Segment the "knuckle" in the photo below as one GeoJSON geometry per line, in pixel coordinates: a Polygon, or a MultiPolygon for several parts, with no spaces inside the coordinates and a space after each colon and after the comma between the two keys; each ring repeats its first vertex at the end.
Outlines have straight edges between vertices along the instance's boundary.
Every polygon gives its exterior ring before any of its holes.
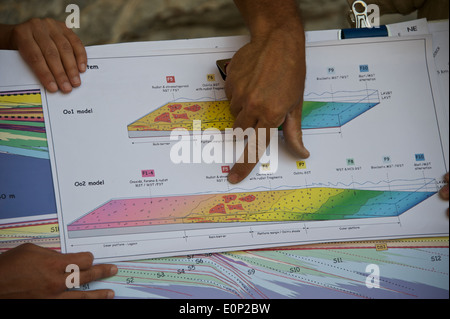
{"type": "Polygon", "coordinates": [[[81,265],[82,264],[85,268],[89,269],[91,268],[93,264],[94,258],[93,254],[90,252],[84,252],[80,253],[77,253],[77,259],[81,265]]]}
{"type": "Polygon", "coordinates": [[[87,259],[89,262],[91,266],[94,260],[94,256],[92,252],[85,252],[84,255],[87,259]]]}
{"type": "Polygon", "coordinates": [[[43,22],[48,25],[52,25],[55,24],[55,20],[51,18],[47,17],[46,17],[42,19],[43,22]]]}
{"type": "Polygon", "coordinates": [[[83,46],[83,43],[81,39],[74,33],[72,32],[74,31],[68,30],[70,31],[69,38],[70,36],[70,41],[72,42],[74,46],[83,46]]]}
{"type": "Polygon", "coordinates": [[[85,272],[83,278],[83,282],[88,283],[95,281],[99,276],[97,274],[94,268],[91,268],[91,269],[85,272]]]}
{"type": "Polygon", "coordinates": [[[281,116],[280,113],[274,110],[266,110],[264,117],[264,121],[265,125],[264,126],[268,128],[274,128],[279,126],[283,122],[282,118],[282,114],[281,116]]]}
{"type": "Polygon", "coordinates": [[[246,99],[245,106],[246,107],[248,112],[253,115],[259,115],[265,108],[264,102],[258,95],[254,93],[249,93],[251,94],[248,94],[246,99]]]}
{"type": "Polygon", "coordinates": [[[14,38],[23,38],[27,31],[27,28],[25,24],[21,24],[16,26],[12,29],[12,34],[10,35],[14,38]]]}
{"type": "Polygon", "coordinates": [[[45,290],[50,294],[52,295],[56,295],[60,293],[66,289],[65,284],[57,281],[58,280],[52,279],[48,279],[46,282],[45,290]]]}
{"type": "Polygon", "coordinates": [[[37,52],[33,51],[28,53],[27,53],[25,58],[31,65],[35,65],[41,63],[42,61],[42,55],[37,52]]]}
{"type": "Polygon", "coordinates": [[[39,18],[31,18],[28,22],[33,25],[36,26],[36,25],[40,25],[42,24],[42,20],[39,18]]]}
{"type": "Polygon", "coordinates": [[[66,41],[62,41],[62,43],[60,45],[60,50],[65,53],[72,53],[73,51],[72,45],[69,42],[65,40],[66,41]]]}
{"type": "Polygon", "coordinates": [[[25,243],[21,245],[17,248],[19,249],[28,251],[33,250],[37,247],[33,244],[29,243],[25,243]]]}
{"type": "Polygon", "coordinates": [[[82,300],[91,299],[90,296],[91,295],[86,292],[84,290],[83,292],[80,292],[79,296],[78,294],[78,299],[82,300]]]}
{"type": "Polygon", "coordinates": [[[59,58],[59,54],[57,49],[54,46],[48,45],[44,50],[43,52],[45,57],[49,58],[50,59],[54,59],[59,58]]]}
{"type": "Polygon", "coordinates": [[[65,31],[72,31],[66,26],[65,22],[54,20],[53,22],[60,30],[65,31]]]}

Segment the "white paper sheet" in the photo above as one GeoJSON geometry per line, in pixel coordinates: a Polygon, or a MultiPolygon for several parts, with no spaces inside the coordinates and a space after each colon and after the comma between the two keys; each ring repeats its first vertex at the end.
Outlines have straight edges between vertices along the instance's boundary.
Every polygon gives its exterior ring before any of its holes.
{"type": "Polygon", "coordinates": [[[448,235],[447,203],[441,201],[436,193],[442,184],[441,180],[448,167],[448,136],[441,133],[449,129],[443,119],[442,101],[436,91],[436,73],[432,58],[430,36],[397,39],[351,40],[310,44],[307,49],[308,71],[305,98],[311,108],[311,117],[304,121],[305,142],[313,156],[304,162],[294,158],[285,150],[281,136],[277,171],[268,171],[259,165],[248,179],[236,186],[227,183],[222,164],[172,164],[169,153],[176,142],[160,135],[133,137],[127,127],[167,104],[217,102],[225,101],[225,92],[214,61],[233,56],[231,49],[146,51],[141,55],[122,57],[111,48],[108,57],[90,56],[91,68],[82,76],[83,86],[69,94],[45,94],[45,113],[50,145],[63,252],[92,251],[99,262],[204,252],[227,251],[315,242],[448,235]],[[335,199],[339,213],[335,218],[329,211],[315,220],[314,213],[329,207],[335,199]],[[189,206],[185,216],[180,215],[179,205],[189,206]],[[269,204],[265,201],[273,196],[279,199],[269,204]],[[302,209],[304,201],[312,205],[302,209]],[[296,198],[299,204],[287,203],[296,198]],[[156,200],[167,203],[158,206],[156,200]],[[202,207],[199,212],[191,206],[202,207]],[[336,116],[335,108],[342,110],[336,116]]]}

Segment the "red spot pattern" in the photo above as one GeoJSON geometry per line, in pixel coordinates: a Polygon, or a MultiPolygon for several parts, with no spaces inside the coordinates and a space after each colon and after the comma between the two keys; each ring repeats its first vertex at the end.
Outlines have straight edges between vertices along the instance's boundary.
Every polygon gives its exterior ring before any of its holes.
{"type": "Polygon", "coordinates": [[[185,113],[183,114],[173,114],[173,118],[176,119],[189,119],[187,114],[185,113]]]}
{"type": "Polygon", "coordinates": [[[164,122],[171,123],[170,114],[166,112],[167,113],[164,113],[160,115],[155,118],[154,122],[164,122]]]}
{"type": "Polygon", "coordinates": [[[200,110],[201,108],[202,107],[197,104],[187,107],[184,108],[184,109],[189,111],[196,112],[200,110]]]}
{"type": "Polygon", "coordinates": [[[170,110],[170,112],[176,112],[174,111],[178,110],[182,108],[182,105],[180,104],[175,104],[173,105],[168,105],[168,107],[170,110]]]}
{"type": "Polygon", "coordinates": [[[235,205],[227,205],[229,210],[244,210],[244,207],[243,209],[242,204],[237,204],[235,205]]]}
{"type": "Polygon", "coordinates": [[[240,198],[239,199],[239,200],[247,202],[251,202],[255,200],[257,198],[253,195],[248,195],[248,196],[240,198]]]}
{"type": "Polygon", "coordinates": [[[228,203],[235,200],[237,197],[237,195],[227,195],[223,196],[223,197],[225,201],[225,203],[228,203]]]}
{"type": "Polygon", "coordinates": [[[225,206],[222,202],[221,204],[219,204],[209,210],[209,213],[212,214],[226,214],[225,206]]]}

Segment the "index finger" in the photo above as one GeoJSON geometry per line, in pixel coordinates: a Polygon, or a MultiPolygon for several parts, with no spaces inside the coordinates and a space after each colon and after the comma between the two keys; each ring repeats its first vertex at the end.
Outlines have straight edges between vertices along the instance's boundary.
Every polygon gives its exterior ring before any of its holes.
{"type": "Polygon", "coordinates": [[[111,277],[117,274],[118,270],[117,266],[110,264],[98,264],[86,270],[81,271],[80,274],[80,284],[85,284],[98,280],[105,278],[111,277]]]}
{"type": "Polygon", "coordinates": [[[77,265],[80,270],[80,283],[83,284],[87,283],[103,278],[110,277],[116,274],[118,270],[117,266],[110,264],[101,264],[93,265],[94,257],[92,253],[88,252],[81,252],[79,253],[72,253],[64,255],[63,254],[65,263],[77,265]]]}
{"type": "Polygon", "coordinates": [[[258,122],[251,136],[249,136],[247,144],[242,155],[232,168],[228,176],[228,181],[232,184],[236,184],[242,181],[250,174],[261,159],[262,158],[270,143],[273,131],[278,131],[278,129],[265,127],[258,122]]]}
{"type": "Polygon", "coordinates": [[[290,111],[287,115],[284,123],[283,124],[283,131],[286,142],[289,149],[294,155],[303,159],[309,158],[310,154],[304,145],[303,140],[303,136],[301,124],[302,120],[302,104],[300,104],[290,111]]]}

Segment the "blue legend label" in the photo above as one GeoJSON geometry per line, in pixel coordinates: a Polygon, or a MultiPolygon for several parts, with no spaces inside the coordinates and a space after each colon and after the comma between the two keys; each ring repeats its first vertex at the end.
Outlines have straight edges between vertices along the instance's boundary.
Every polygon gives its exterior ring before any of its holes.
{"type": "Polygon", "coordinates": [[[369,66],[367,65],[360,65],[360,72],[369,72],[369,66]]]}
{"type": "Polygon", "coordinates": [[[422,152],[422,154],[415,154],[415,160],[418,161],[425,161],[425,156],[422,152]]]}

